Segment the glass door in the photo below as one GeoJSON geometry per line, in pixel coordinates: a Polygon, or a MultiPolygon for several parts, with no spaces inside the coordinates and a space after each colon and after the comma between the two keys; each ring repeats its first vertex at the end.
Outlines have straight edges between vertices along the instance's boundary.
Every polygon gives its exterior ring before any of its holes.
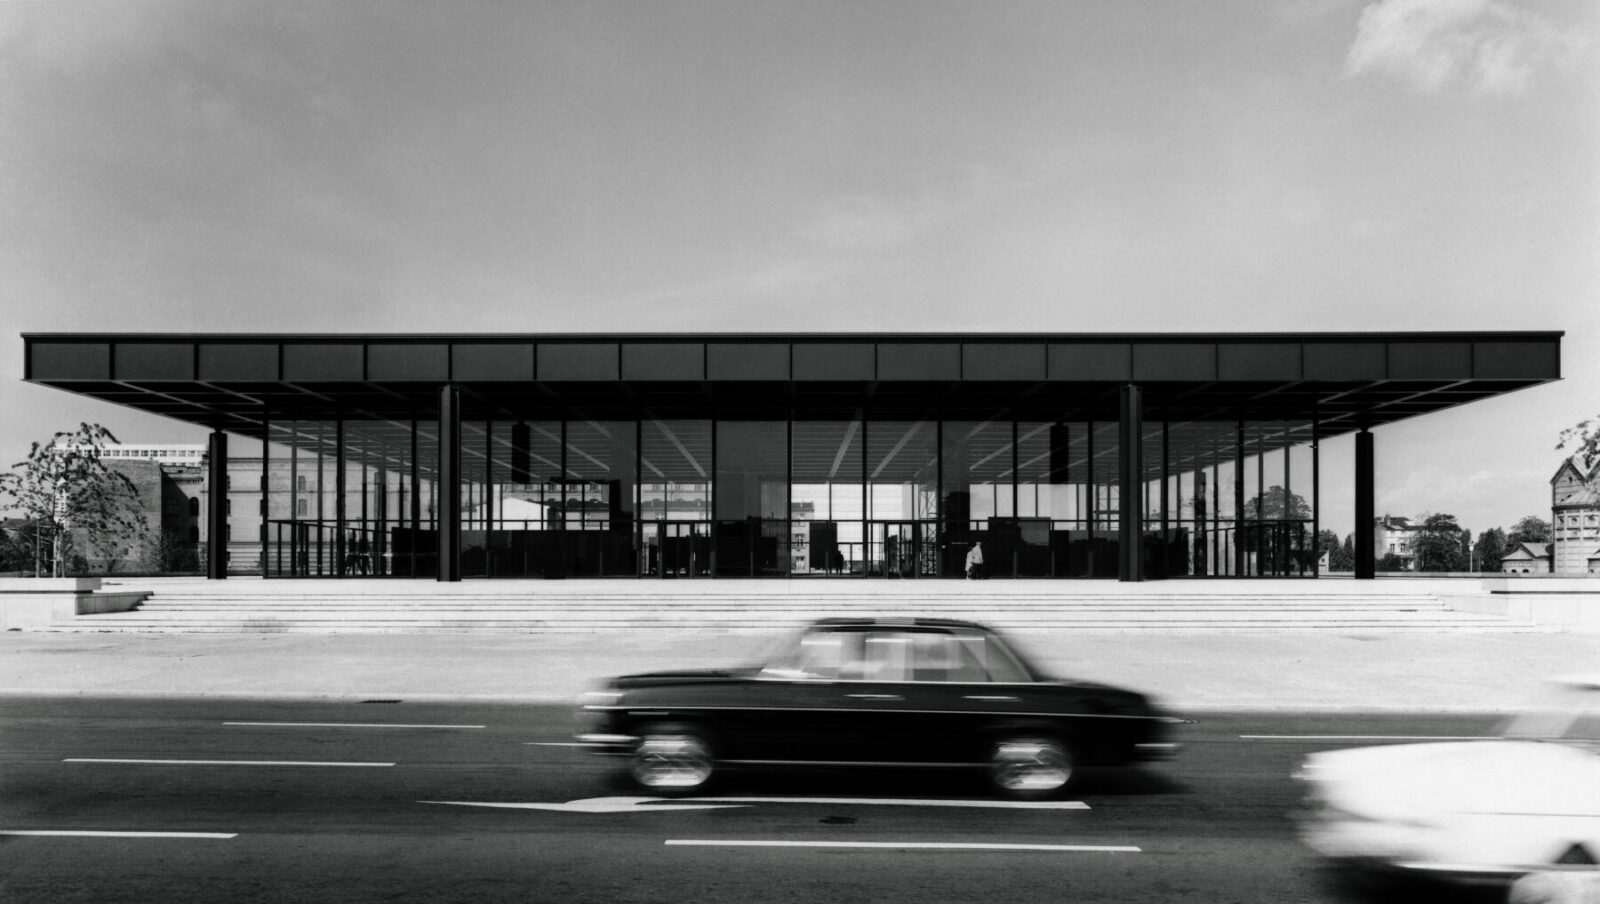
{"type": "Polygon", "coordinates": [[[644,574],[651,577],[674,578],[710,577],[712,571],[711,552],[712,523],[699,521],[657,521],[643,525],[644,574]]]}
{"type": "Polygon", "coordinates": [[[907,578],[936,576],[938,572],[938,561],[935,526],[931,523],[910,521],[873,522],[869,533],[868,574],[894,578],[907,578]]]}

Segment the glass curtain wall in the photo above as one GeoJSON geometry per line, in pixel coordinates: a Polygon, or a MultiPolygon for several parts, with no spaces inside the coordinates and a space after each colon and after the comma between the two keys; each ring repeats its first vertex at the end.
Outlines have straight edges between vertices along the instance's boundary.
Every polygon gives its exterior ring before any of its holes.
{"type": "Polygon", "coordinates": [[[1238,533],[1242,556],[1240,575],[1286,577],[1316,574],[1315,519],[1312,504],[1315,492],[1310,489],[1312,476],[1306,454],[1296,454],[1295,444],[1309,435],[1309,425],[1303,422],[1249,421],[1241,425],[1243,494],[1245,500],[1240,513],[1238,533]]]}
{"type": "MultiPolygon", "coordinates": [[[[828,419],[473,420],[462,424],[463,575],[470,577],[593,576],[736,577],[788,575],[913,577],[960,576],[971,543],[982,541],[988,577],[1115,578],[1118,572],[1119,472],[1118,426],[1114,421],[989,420],[842,412],[828,419]]],[[[1146,419],[1140,459],[1145,577],[1314,576],[1318,569],[1315,422],[1274,420],[1169,422],[1146,419]]],[[[435,576],[438,572],[438,425],[435,421],[272,420],[263,469],[264,573],[273,577],[435,576]]]]}
{"type": "Polygon", "coordinates": [[[1088,543],[1088,558],[1086,576],[1098,578],[1117,578],[1119,573],[1121,478],[1122,474],[1119,424],[1115,420],[1089,423],[1091,471],[1090,532],[1088,543]]]}
{"type": "Polygon", "coordinates": [[[495,545],[498,512],[496,504],[497,484],[506,482],[509,474],[508,461],[502,457],[497,468],[494,456],[496,451],[493,440],[495,426],[492,422],[463,419],[461,423],[460,476],[461,522],[461,575],[468,578],[487,577],[498,563],[502,550],[495,545]]]}
{"type": "Polygon", "coordinates": [[[638,572],[639,554],[637,548],[638,441],[636,421],[573,420],[566,423],[564,536],[570,559],[573,576],[632,576],[638,572]]]}
{"type": "Polygon", "coordinates": [[[860,416],[837,420],[794,420],[790,456],[791,503],[791,575],[860,575],[865,573],[865,503],[863,474],[864,430],[860,416]]]}
{"type": "Polygon", "coordinates": [[[463,499],[463,547],[467,547],[466,533],[475,520],[487,524],[485,570],[490,577],[560,576],[566,573],[567,563],[560,536],[567,504],[562,458],[562,423],[545,421],[495,421],[487,425],[487,474],[492,482],[475,507],[463,499]],[[481,519],[471,516],[481,512],[481,519]]]}
{"type": "Polygon", "coordinates": [[[942,536],[940,523],[938,429],[938,420],[869,420],[866,426],[867,549],[864,570],[865,574],[892,577],[916,577],[937,576],[940,572],[942,536]]]}
{"type": "Polygon", "coordinates": [[[1075,534],[1080,542],[1087,536],[1088,459],[1081,448],[1074,454],[1073,439],[1084,445],[1086,424],[1036,421],[1022,421],[1017,423],[1017,577],[1060,577],[1075,576],[1069,562],[1075,534]]]}
{"type": "Polygon", "coordinates": [[[709,419],[651,419],[640,424],[640,466],[641,574],[663,577],[705,577],[713,573],[711,533],[712,423],[709,419]]]}
{"type": "Polygon", "coordinates": [[[1186,422],[1167,425],[1168,529],[1185,537],[1187,556],[1168,558],[1167,576],[1229,576],[1238,574],[1236,507],[1239,426],[1233,422],[1186,422]]]}
{"type": "Polygon", "coordinates": [[[343,422],[344,517],[341,573],[348,575],[394,575],[398,566],[394,541],[397,529],[406,523],[406,498],[415,491],[409,486],[410,441],[412,426],[410,422],[352,420],[343,422]]]}
{"type": "Polygon", "coordinates": [[[274,576],[297,577],[333,576],[338,571],[337,456],[334,441],[337,425],[325,421],[285,420],[270,424],[272,439],[266,452],[273,465],[274,478],[269,479],[267,532],[270,548],[266,564],[267,573],[274,576]]]}
{"type": "Polygon", "coordinates": [[[717,575],[732,577],[774,576],[787,574],[790,553],[789,522],[788,423],[784,421],[721,420],[715,426],[715,568],[717,575]]]}
{"type": "Polygon", "coordinates": [[[967,556],[972,547],[981,545],[983,565],[979,576],[1013,577],[1018,575],[1021,541],[1017,519],[1016,450],[1013,421],[981,421],[945,420],[941,426],[941,478],[945,545],[941,573],[947,576],[962,576],[967,556]]]}
{"type": "Polygon", "coordinates": [[[1317,572],[1315,462],[1311,420],[1290,421],[1192,422],[1167,426],[1167,470],[1153,491],[1167,494],[1165,576],[1253,576],[1276,577],[1314,576],[1317,572]]]}
{"type": "Polygon", "coordinates": [[[435,421],[287,421],[269,423],[270,440],[265,446],[263,510],[266,536],[262,573],[272,577],[395,576],[405,577],[432,576],[437,568],[437,537],[434,519],[437,442],[435,421]]]}

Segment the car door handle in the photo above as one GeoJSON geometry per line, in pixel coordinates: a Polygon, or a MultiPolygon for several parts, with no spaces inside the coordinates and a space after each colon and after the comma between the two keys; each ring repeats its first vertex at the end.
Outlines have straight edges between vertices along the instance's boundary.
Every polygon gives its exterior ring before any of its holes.
{"type": "Polygon", "coordinates": [[[901,695],[889,694],[855,693],[857,694],[847,694],[846,698],[875,701],[901,701],[905,698],[901,695]]]}
{"type": "Polygon", "coordinates": [[[992,702],[1015,703],[1021,702],[1021,698],[1017,696],[1003,695],[967,695],[962,699],[984,702],[992,702]]]}

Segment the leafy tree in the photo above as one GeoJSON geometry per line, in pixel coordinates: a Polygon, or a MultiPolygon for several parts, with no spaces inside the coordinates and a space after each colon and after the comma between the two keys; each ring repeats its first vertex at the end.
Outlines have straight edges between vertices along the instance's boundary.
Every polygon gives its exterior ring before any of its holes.
{"type": "Polygon", "coordinates": [[[1339,544],[1334,548],[1330,557],[1329,570],[1339,572],[1353,572],[1355,559],[1353,540],[1353,534],[1347,534],[1339,544]]]}
{"type": "Polygon", "coordinates": [[[1551,541],[1552,534],[1551,525],[1546,521],[1534,515],[1530,515],[1522,518],[1516,523],[1506,537],[1508,547],[1514,548],[1523,543],[1543,544],[1551,541]]]}
{"type": "Polygon", "coordinates": [[[1325,553],[1329,556],[1330,569],[1333,561],[1337,556],[1340,545],[1340,541],[1336,532],[1330,529],[1324,528],[1318,533],[1315,553],[1319,557],[1325,553]]]}
{"type": "Polygon", "coordinates": [[[84,552],[75,548],[80,538],[108,559],[128,536],[141,537],[146,527],[137,516],[139,492],[130,478],[107,467],[103,460],[103,448],[118,441],[105,427],[83,423],[74,431],[56,433],[48,444],[33,443],[28,459],[14,464],[11,473],[0,474],[0,498],[8,499],[13,507],[33,524],[38,537],[33,556],[35,574],[44,573],[47,557],[51,575],[64,576],[70,570],[80,573],[88,567],[84,552]]]}
{"type": "Polygon", "coordinates": [[[1396,553],[1385,553],[1376,564],[1376,570],[1380,572],[1396,572],[1405,570],[1405,559],[1396,553]]]}
{"type": "Polygon", "coordinates": [[[197,544],[186,542],[176,530],[165,529],[144,546],[140,564],[148,571],[165,574],[195,572],[200,570],[197,544]]]}
{"type": "Polygon", "coordinates": [[[1505,532],[1499,528],[1492,528],[1479,535],[1473,546],[1473,556],[1478,572],[1500,572],[1501,562],[1509,549],[1505,532]]]}
{"type": "Polygon", "coordinates": [[[28,537],[31,533],[31,525],[26,522],[17,522],[0,526],[0,573],[18,572],[26,569],[32,561],[31,541],[28,537]]]}
{"type": "Polygon", "coordinates": [[[1245,550],[1258,553],[1257,564],[1263,574],[1288,574],[1295,567],[1305,570],[1310,568],[1318,553],[1309,547],[1311,538],[1307,523],[1312,519],[1311,507],[1303,497],[1274,484],[1262,494],[1247,501],[1242,514],[1245,521],[1239,536],[1245,550]]]}
{"type": "Polygon", "coordinates": [[[1434,514],[1428,516],[1413,539],[1412,546],[1416,570],[1426,572],[1440,572],[1467,571],[1468,564],[1463,539],[1464,530],[1456,522],[1455,516],[1447,514],[1434,514]]]}
{"type": "Polygon", "coordinates": [[[1287,491],[1281,486],[1273,485],[1260,495],[1252,498],[1245,503],[1244,514],[1246,518],[1258,518],[1264,520],[1300,520],[1309,521],[1312,517],[1311,507],[1304,497],[1287,491]]]}
{"type": "Polygon", "coordinates": [[[1593,462],[1600,458],[1600,416],[1580,422],[1574,426],[1563,431],[1560,435],[1557,449],[1566,449],[1573,446],[1575,455],[1585,461],[1593,462]]]}

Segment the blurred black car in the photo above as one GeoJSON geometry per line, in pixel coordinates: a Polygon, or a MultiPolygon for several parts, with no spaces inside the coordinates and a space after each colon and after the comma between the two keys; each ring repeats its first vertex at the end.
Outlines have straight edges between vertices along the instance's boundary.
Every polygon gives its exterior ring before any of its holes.
{"type": "Polygon", "coordinates": [[[994,632],[978,624],[956,620],[846,618],[817,621],[783,643],[764,665],[733,669],[662,672],[618,677],[580,700],[578,740],[601,754],[627,758],[631,779],[650,792],[686,794],[700,791],[725,768],[767,768],[793,766],[968,767],[983,770],[993,790],[1007,797],[1048,798],[1071,786],[1081,766],[1121,765],[1175,754],[1170,729],[1177,722],[1140,693],[1099,684],[1046,677],[1030,666],[994,632]]]}

